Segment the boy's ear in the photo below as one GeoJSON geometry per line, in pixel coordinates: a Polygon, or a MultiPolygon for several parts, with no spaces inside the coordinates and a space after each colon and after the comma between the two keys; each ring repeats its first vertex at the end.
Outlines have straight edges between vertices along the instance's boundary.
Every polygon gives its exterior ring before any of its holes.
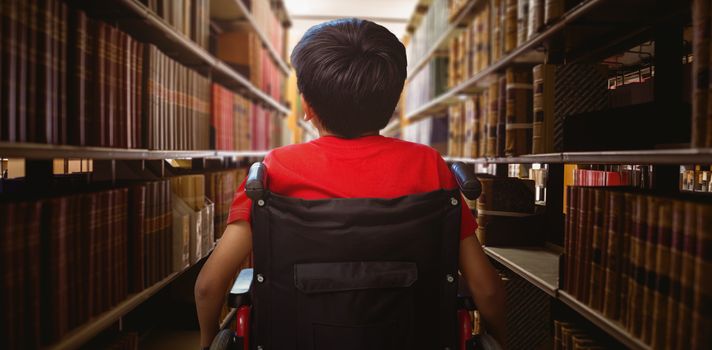
{"type": "Polygon", "coordinates": [[[314,111],[313,110],[302,94],[300,94],[301,103],[304,111],[305,113],[303,117],[304,120],[307,121],[314,119],[315,115],[314,111]]]}

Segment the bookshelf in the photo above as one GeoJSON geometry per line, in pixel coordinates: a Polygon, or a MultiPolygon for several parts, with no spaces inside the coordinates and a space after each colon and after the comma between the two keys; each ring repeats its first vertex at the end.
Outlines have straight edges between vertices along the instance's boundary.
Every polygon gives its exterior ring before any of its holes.
{"type": "Polygon", "coordinates": [[[123,149],[96,147],[87,147],[64,145],[52,145],[28,143],[16,143],[0,142],[0,155],[7,158],[46,159],[50,158],[110,160],[149,160],[172,159],[211,158],[221,158],[225,157],[240,158],[263,158],[269,151],[217,151],[213,150],[199,151],[171,151],[136,149],[123,149]]]}
{"type": "Polygon", "coordinates": [[[111,0],[111,4],[116,6],[108,6],[104,3],[98,4],[88,4],[88,10],[95,12],[104,19],[110,22],[125,23],[121,28],[133,36],[147,41],[155,45],[172,58],[188,67],[192,67],[203,74],[212,77],[212,80],[234,90],[238,93],[246,95],[285,115],[290,114],[290,109],[281,102],[277,101],[254,85],[244,76],[175,29],[151,10],[137,0],[111,0]]]}
{"type": "Polygon", "coordinates": [[[267,36],[264,29],[260,27],[254,17],[241,0],[213,0],[210,4],[211,8],[210,10],[211,18],[221,24],[222,27],[228,27],[231,22],[238,21],[246,21],[250,27],[258,36],[263,44],[267,49],[275,63],[279,66],[283,74],[287,75],[291,72],[288,64],[284,61],[283,54],[283,48],[275,48],[267,36]]]}
{"type": "MultiPolygon", "coordinates": [[[[405,114],[405,118],[413,122],[431,117],[435,113],[445,110],[449,105],[476,91],[482,91],[486,86],[488,78],[494,73],[501,72],[508,67],[518,64],[527,64],[544,63],[545,57],[542,50],[556,40],[560,40],[567,30],[579,24],[606,20],[605,5],[610,5],[614,2],[607,0],[586,0],[567,12],[555,23],[547,27],[532,38],[470,78],[453,87],[414,110],[405,114]]],[[[614,33],[606,35],[617,39],[613,41],[592,42],[585,50],[587,54],[595,53],[600,56],[618,47],[625,41],[637,38],[642,32],[650,30],[651,25],[660,21],[660,17],[654,19],[654,14],[636,9],[649,5],[643,1],[637,0],[624,4],[615,16],[615,20],[622,21],[628,19],[640,23],[635,26],[623,26],[617,29],[611,29],[614,33]]],[[[679,10],[663,15],[666,17],[679,16],[679,10]]],[[[467,7],[470,11],[474,10],[474,1],[467,7]]],[[[419,62],[417,67],[421,67],[425,62],[419,62]]],[[[425,61],[433,56],[429,55],[425,61]]]]}
{"type": "Polygon", "coordinates": [[[569,152],[542,154],[526,155],[514,157],[486,157],[478,158],[444,157],[447,162],[455,162],[459,161],[468,164],[530,164],[535,163],[558,164],[562,163],[571,164],[664,164],[672,165],[687,164],[703,164],[712,163],[712,149],[706,148],[692,148],[687,149],[647,150],[617,151],[583,152],[569,152]]]}
{"type": "MultiPolygon", "coordinates": [[[[680,192],[680,166],[694,165],[706,169],[712,162],[712,147],[693,138],[700,133],[699,113],[689,111],[706,89],[694,87],[695,63],[701,39],[697,37],[690,5],[707,1],[662,2],[595,0],[527,2],[530,6],[560,4],[561,12],[538,22],[524,1],[487,0],[488,7],[471,0],[461,8],[473,13],[450,13],[450,30],[459,24],[469,28],[450,33],[448,54],[439,38],[409,74],[424,74],[427,62],[438,78],[425,84],[409,79],[405,97],[414,96],[401,117],[408,129],[431,136],[423,138],[442,151],[444,134],[452,156],[444,156],[445,161],[494,166],[481,168],[485,198],[477,203],[485,254],[510,276],[514,275],[551,297],[551,320],[571,325],[581,322],[605,348],[648,349],[674,347],[667,333],[692,329],[687,347],[706,348],[709,341],[700,328],[710,315],[696,315],[700,323],[687,316],[671,326],[664,310],[694,310],[693,301],[669,301],[665,278],[673,282],[682,277],[666,264],[665,229],[690,225],[712,208],[709,198],[680,192]],[[494,234],[514,240],[495,247],[485,241],[494,234]],[[632,249],[634,224],[647,226],[632,249]],[[568,83],[577,79],[597,86],[589,91],[568,83]],[[617,259],[638,248],[638,261],[628,256],[619,266],[617,259]],[[526,184],[534,189],[514,194],[513,185],[526,184]],[[534,234],[540,247],[522,247],[534,234]],[[584,79],[590,66],[606,73],[590,74],[591,80],[584,79]],[[533,211],[520,203],[529,203],[529,191],[535,198],[533,211]],[[563,111],[565,106],[580,104],[583,110],[563,111]],[[569,99],[566,89],[585,92],[569,99]],[[633,72],[639,80],[617,79],[633,72]],[[527,227],[519,217],[535,217],[527,227]],[[627,184],[627,188],[605,189],[610,186],[627,184]],[[636,216],[622,209],[636,207],[636,216]],[[647,123],[650,127],[642,131],[635,126],[647,123]],[[635,282],[622,287],[624,277],[635,282]],[[643,99],[628,98],[627,90],[643,99]],[[586,103],[601,104],[587,110],[586,103]],[[552,76],[541,73],[551,67],[552,76]],[[600,183],[602,187],[582,189],[600,183]],[[529,21],[533,27],[521,27],[529,21]],[[641,278],[641,268],[648,274],[641,278]]],[[[686,289],[704,290],[702,266],[687,266],[686,289]]],[[[696,228],[696,235],[707,235],[707,229],[696,228]]],[[[709,175],[693,181],[707,183],[709,175]]],[[[681,248],[668,254],[680,254],[681,248]]]]}
{"type": "Polygon", "coordinates": [[[497,247],[484,247],[485,253],[491,258],[509,269],[552,297],[559,300],[596,325],[630,349],[643,350],[651,349],[648,345],[620,330],[624,327],[617,322],[607,319],[599,311],[592,309],[558,287],[559,265],[559,259],[560,255],[544,248],[530,247],[505,248],[497,247]]]}
{"type": "Polygon", "coordinates": [[[432,58],[436,53],[447,49],[449,41],[471,16],[471,13],[476,9],[482,6],[486,3],[486,0],[475,0],[468,3],[446,29],[430,48],[429,48],[424,56],[414,64],[411,64],[412,68],[408,71],[407,76],[411,77],[420,71],[432,58]]]}
{"type": "Polygon", "coordinates": [[[78,349],[107,328],[118,321],[124,316],[143,303],[170,284],[184,273],[194,267],[201,261],[207,258],[209,254],[196,263],[182,270],[171,274],[160,281],[138,293],[134,294],[127,299],[110,310],[93,318],[84,325],[77,328],[67,335],[61,340],[48,347],[53,350],[78,349]]]}
{"type": "Polygon", "coordinates": [[[558,289],[559,267],[559,255],[543,248],[535,247],[512,248],[494,247],[484,247],[485,253],[490,257],[522,277],[529,282],[551,296],[556,297],[558,289]]]}

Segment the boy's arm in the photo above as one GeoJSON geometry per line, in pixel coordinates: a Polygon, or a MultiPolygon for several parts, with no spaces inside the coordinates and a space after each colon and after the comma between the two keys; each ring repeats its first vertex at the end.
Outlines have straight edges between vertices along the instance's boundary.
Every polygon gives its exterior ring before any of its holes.
{"type": "Polygon", "coordinates": [[[219,330],[219,317],[222,305],[226,302],[226,292],[237,273],[237,270],[252,249],[252,235],[249,223],[245,221],[239,221],[228,225],[217,245],[203,267],[197,279],[195,286],[195,299],[201,335],[200,340],[201,348],[209,347],[213,339],[219,330]]]}
{"type": "Polygon", "coordinates": [[[505,291],[503,285],[499,276],[488,260],[476,236],[473,235],[463,239],[460,243],[459,268],[466,281],[475,303],[479,312],[483,318],[486,330],[504,347],[506,338],[505,329],[505,291]]]}

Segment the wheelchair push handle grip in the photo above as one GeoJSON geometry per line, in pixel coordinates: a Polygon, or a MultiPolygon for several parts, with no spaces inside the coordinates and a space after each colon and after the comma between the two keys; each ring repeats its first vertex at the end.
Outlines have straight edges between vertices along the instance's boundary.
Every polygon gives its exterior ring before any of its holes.
{"type": "Polygon", "coordinates": [[[265,165],[261,162],[256,162],[250,167],[245,185],[245,191],[247,195],[250,199],[255,200],[261,199],[264,195],[267,189],[267,170],[265,165]]]}
{"type": "Polygon", "coordinates": [[[461,191],[466,198],[470,200],[475,200],[481,195],[481,184],[475,175],[473,169],[461,162],[456,162],[451,165],[451,172],[454,174],[461,191]]]}

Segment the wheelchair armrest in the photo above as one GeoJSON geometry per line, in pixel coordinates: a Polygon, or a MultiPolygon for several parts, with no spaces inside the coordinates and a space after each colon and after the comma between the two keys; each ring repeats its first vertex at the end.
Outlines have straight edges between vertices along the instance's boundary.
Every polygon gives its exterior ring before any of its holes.
{"type": "Polygon", "coordinates": [[[471,200],[475,200],[480,196],[481,192],[481,184],[475,175],[473,169],[467,166],[461,162],[456,162],[451,165],[451,170],[453,174],[454,174],[461,191],[467,199],[471,200]]]}
{"type": "Polygon", "coordinates": [[[253,268],[248,268],[246,269],[242,269],[234,282],[232,287],[228,295],[228,305],[232,308],[237,308],[241,306],[250,304],[250,290],[252,285],[253,275],[253,268]]]}
{"type": "Polygon", "coordinates": [[[465,280],[461,275],[457,275],[459,276],[458,282],[457,305],[457,310],[465,310],[472,311],[476,310],[476,306],[470,294],[469,289],[465,280]]]}
{"type": "Polygon", "coordinates": [[[245,191],[247,195],[250,199],[255,200],[261,199],[264,195],[267,189],[267,170],[265,165],[261,162],[255,162],[250,168],[248,173],[246,182],[245,187],[245,191]]]}

